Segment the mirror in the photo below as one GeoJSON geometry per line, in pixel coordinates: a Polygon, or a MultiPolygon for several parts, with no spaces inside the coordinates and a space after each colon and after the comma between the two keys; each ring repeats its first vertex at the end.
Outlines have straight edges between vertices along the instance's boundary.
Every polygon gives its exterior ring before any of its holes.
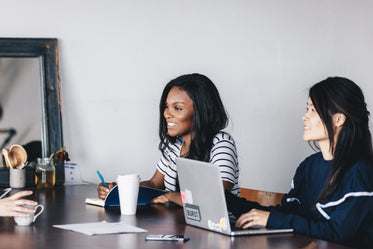
{"type": "MultiPolygon", "coordinates": [[[[41,156],[46,157],[55,152],[63,146],[62,125],[60,94],[60,86],[58,66],[58,52],[57,39],[29,38],[0,38],[0,63],[3,65],[2,70],[10,69],[14,71],[6,73],[17,75],[20,65],[25,65],[29,72],[28,76],[18,77],[24,79],[22,84],[29,84],[22,89],[18,89],[17,92],[27,91],[25,95],[31,95],[24,99],[21,97],[17,98],[18,94],[12,95],[7,95],[7,91],[19,87],[11,84],[17,82],[7,82],[0,90],[5,92],[0,92],[0,105],[4,105],[3,115],[18,115],[18,118],[14,117],[9,122],[17,123],[21,122],[25,124],[23,130],[23,137],[29,136],[29,140],[36,140],[40,135],[41,147],[41,156]],[[22,116],[23,110],[11,109],[12,114],[8,114],[6,109],[10,106],[15,108],[16,104],[21,109],[27,108],[28,115],[22,116]],[[27,58],[24,60],[17,60],[22,58],[27,58]],[[8,104],[2,103],[7,100],[8,104]],[[23,99],[26,103],[22,103],[23,99]]],[[[18,131],[14,128],[16,124],[6,123],[3,125],[0,120],[0,133],[6,133],[0,136],[0,146],[11,142],[10,138],[18,131]]],[[[7,74],[1,74],[0,70],[0,78],[7,74]]]]}
{"type": "Polygon", "coordinates": [[[24,146],[29,152],[29,161],[33,161],[37,156],[41,157],[41,123],[40,100],[40,62],[39,58],[10,58],[0,57],[0,105],[2,109],[2,114],[0,114],[0,151],[5,148],[9,148],[12,144],[18,144],[24,146]]]}

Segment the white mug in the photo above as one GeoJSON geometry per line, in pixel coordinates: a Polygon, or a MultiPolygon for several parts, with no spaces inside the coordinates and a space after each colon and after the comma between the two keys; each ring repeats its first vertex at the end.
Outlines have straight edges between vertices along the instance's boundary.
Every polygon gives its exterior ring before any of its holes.
{"type": "Polygon", "coordinates": [[[39,212],[31,213],[26,213],[29,215],[26,217],[14,217],[15,222],[19,225],[25,226],[28,225],[32,224],[36,219],[44,210],[44,206],[40,204],[35,206],[27,205],[23,205],[23,207],[24,207],[36,210],[40,207],[41,208],[39,212]]]}

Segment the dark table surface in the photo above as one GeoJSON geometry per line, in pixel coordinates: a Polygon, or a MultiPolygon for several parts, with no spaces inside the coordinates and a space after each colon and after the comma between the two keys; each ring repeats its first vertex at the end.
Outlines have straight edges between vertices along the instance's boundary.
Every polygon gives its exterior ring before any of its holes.
{"type": "MultiPolygon", "coordinates": [[[[0,218],[0,248],[36,248],[40,249],[47,248],[51,249],[68,248],[150,248],[155,249],[160,248],[164,249],[191,248],[261,248],[284,248],[288,249],[295,248],[332,248],[336,249],[349,248],[340,245],[296,234],[276,234],[238,237],[234,238],[194,227],[185,224],[182,208],[172,205],[150,205],[138,206],[137,214],[133,216],[120,215],[119,207],[104,208],[85,204],[85,198],[90,197],[96,197],[96,185],[76,185],[74,186],[59,186],[52,190],[36,190],[32,198],[45,206],[45,210],[31,226],[18,226],[12,218],[0,218]],[[95,235],[91,236],[71,231],[52,227],[53,225],[105,221],[112,222],[125,221],[148,231],[147,233],[129,234],[95,235]],[[191,237],[188,242],[169,242],[145,241],[145,236],[149,234],[180,234],[191,237]]],[[[12,189],[12,193],[17,192],[12,189]]]]}

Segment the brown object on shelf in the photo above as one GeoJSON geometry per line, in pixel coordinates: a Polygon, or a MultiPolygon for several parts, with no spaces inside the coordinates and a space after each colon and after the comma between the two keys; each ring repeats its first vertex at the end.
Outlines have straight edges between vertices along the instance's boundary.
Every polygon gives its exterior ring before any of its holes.
{"type": "Polygon", "coordinates": [[[7,149],[3,149],[2,152],[5,163],[7,167],[14,168],[22,168],[24,162],[25,163],[27,160],[27,153],[23,147],[17,144],[15,144],[11,146],[9,150],[7,149]]]}

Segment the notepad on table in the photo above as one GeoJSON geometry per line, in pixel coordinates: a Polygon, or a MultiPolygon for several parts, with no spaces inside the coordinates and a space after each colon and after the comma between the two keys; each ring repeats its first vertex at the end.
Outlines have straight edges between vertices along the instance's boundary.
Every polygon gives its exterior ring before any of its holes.
{"type": "Polygon", "coordinates": [[[62,225],[54,225],[52,226],[58,228],[63,229],[70,230],[88,235],[110,234],[125,233],[136,233],[147,232],[147,230],[134,226],[131,225],[124,222],[111,222],[101,221],[103,222],[86,223],[82,223],[62,225]]]}
{"type": "MultiPolygon", "coordinates": [[[[104,200],[97,198],[87,198],[85,201],[86,204],[94,205],[103,207],[114,206],[120,206],[119,199],[118,186],[114,186],[108,194],[105,200],[104,200]]],[[[166,193],[168,192],[164,190],[163,190],[146,187],[139,187],[138,199],[137,204],[147,204],[151,202],[151,200],[157,197],[166,193]]]]}

